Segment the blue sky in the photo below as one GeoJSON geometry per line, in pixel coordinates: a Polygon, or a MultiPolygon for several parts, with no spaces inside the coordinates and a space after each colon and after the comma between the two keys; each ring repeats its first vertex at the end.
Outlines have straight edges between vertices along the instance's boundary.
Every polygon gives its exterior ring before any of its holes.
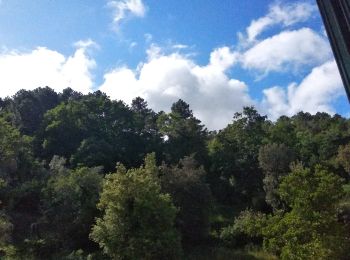
{"type": "Polygon", "coordinates": [[[181,98],[190,104],[195,114],[211,129],[220,129],[231,121],[233,114],[247,105],[253,105],[262,113],[275,119],[282,115],[292,115],[302,110],[312,113],[322,111],[349,116],[349,106],[315,2],[307,0],[296,1],[236,0],[160,0],[77,0],[73,1],[63,0],[2,0],[0,6],[0,97],[11,96],[21,88],[30,89],[47,85],[59,91],[69,86],[84,93],[100,89],[114,99],[121,99],[128,103],[136,96],[143,96],[154,110],[168,110],[173,102],[181,98]]]}

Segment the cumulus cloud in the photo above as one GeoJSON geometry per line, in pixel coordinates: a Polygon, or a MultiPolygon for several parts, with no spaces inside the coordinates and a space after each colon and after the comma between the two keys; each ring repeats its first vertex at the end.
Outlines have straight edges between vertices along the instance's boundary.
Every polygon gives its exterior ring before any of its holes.
{"type": "MultiPolygon", "coordinates": [[[[241,111],[243,106],[256,105],[262,113],[266,112],[273,120],[282,115],[292,115],[302,110],[314,113],[318,111],[334,112],[332,105],[334,100],[344,92],[335,62],[330,61],[331,51],[326,37],[309,28],[293,29],[287,27],[307,19],[313,14],[315,5],[299,2],[287,4],[278,3],[271,6],[267,15],[252,22],[247,29],[247,40],[249,44],[240,46],[236,49],[224,46],[213,50],[206,65],[200,65],[196,62],[189,46],[170,42],[170,46],[162,48],[152,42],[152,35],[145,33],[145,43],[150,46],[146,52],[147,56],[134,70],[126,65],[119,66],[104,74],[103,83],[97,88],[106,93],[113,99],[120,99],[130,104],[133,98],[140,96],[147,100],[151,108],[157,111],[169,111],[171,104],[180,98],[189,103],[195,114],[209,129],[219,129],[226,126],[231,120],[235,112],[241,111]],[[299,83],[293,83],[286,87],[276,86],[262,90],[263,100],[253,100],[245,83],[236,76],[231,74],[233,66],[240,66],[244,69],[262,76],[272,73],[308,73],[299,83]],[[269,37],[257,40],[260,34],[278,23],[286,30],[269,37]]],[[[69,86],[76,90],[86,93],[92,90],[94,85],[91,72],[97,64],[88,54],[90,47],[98,47],[93,41],[88,40],[75,43],[76,50],[72,55],[66,56],[58,52],[41,46],[28,52],[0,50],[0,97],[12,95],[21,88],[31,89],[47,85],[58,91],[69,86]]],[[[115,0],[108,3],[114,10],[114,23],[117,29],[123,20],[131,16],[144,17],[146,8],[141,0],[115,0]]],[[[133,49],[137,44],[132,42],[128,48],[133,49]]]]}
{"type": "Polygon", "coordinates": [[[324,62],[331,57],[331,50],[326,38],[322,37],[317,33],[309,28],[302,28],[298,30],[288,31],[284,31],[278,34],[268,38],[258,43],[242,54],[241,58],[242,66],[246,69],[256,70],[261,73],[266,74],[270,72],[279,72],[287,70],[291,70],[292,72],[303,66],[314,66],[324,62]]]}
{"type": "Polygon", "coordinates": [[[285,30],[264,39],[257,39],[261,34],[275,25],[279,25],[283,28],[308,20],[316,10],[316,6],[307,2],[283,3],[279,2],[271,6],[267,15],[251,22],[250,26],[246,30],[246,34],[245,39],[241,34],[241,41],[239,59],[240,65],[244,68],[257,74],[260,79],[273,72],[277,73],[302,74],[308,71],[310,72],[298,83],[293,82],[286,87],[274,86],[263,90],[264,99],[260,102],[259,107],[268,114],[270,118],[275,119],[282,115],[286,115],[291,116],[300,111],[315,113],[319,111],[331,113],[334,113],[333,105],[340,95],[344,95],[344,91],[343,87],[336,64],[332,59],[332,53],[326,35],[316,32],[310,28],[303,28],[292,30],[285,30]]]}
{"type": "Polygon", "coordinates": [[[112,8],[114,12],[113,17],[113,21],[116,31],[119,28],[121,21],[131,16],[142,17],[145,15],[146,9],[145,5],[143,4],[142,0],[119,0],[111,1],[111,0],[108,2],[108,6],[112,8]]]}
{"type": "Polygon", "coordinates": [[[224,71],[230,68],[237,62],[238,62],[239,57],[239,53],[237,52],[232,52],[229,47],[224,47],[218,48],[213,51],[210,55],[210,65],[223,71],[224,71]]]}
{"type": "Polygon", "coordinates": [[[315,5],[305,2],[284,3],[276,2],[270,6],[269,11],[265,16],[251,22],[249,26],[246,30],[247,35],[246,40],[249,43],[255,41],[257,37],[264,31],[274,25],[280,24],[285,27],[301,22],[303,22],[310,18],[317,9],[315,5]]]}
{"type": "Polygon", "coordinates": [[[262,113],[267,112],[272,119],[277,119],[280,115],[292,115],[301,110],[312,112],[321,111],[332,112],[332,101],[341,94],[341,83],[335,62],[328,62],[332,56],[330,47],[326,38],[310,28],[303,28],[292,30],[286,30],[261,40],[257,42],[256,37],[273,25],[279,24],[286,27],[308,19],[313,14],[315,6],[307,3],[298,2],[284,5],[280,3],[271,6],[269,12],[266,16],[252,22],[247,31],[250,44],[242,46],[236,50],[226,46],[214,49],[210,54],[209,61],[207,65],[200,65],[196,63],[192,56],[181,53],[187,46],[178,44],[167,50],[154,44],[150,44],[145,62],[141,62],[135,70],[125,66],[120,66],[105,74],[103,83],[99,89],[105,92],[114,99],[120,99],[130,104],[131,100],[137,96],[145,98],[152,109],[168,111],[174,101],[180,98],[188,102],[196,115],[209,129],[219,129],[226,126],[232,119],[234,113],[241,110],[243,106],[254,105],[261,109],[262,113]],[[264,96],[262,100],[253,100],[248,90],[248,86],[241,80],[230,76],[233,66],[240,66],[263,77],[272,72],[279,73],[303,73],[312,70],[299,84],[293,83],[285,88],[278,86],[262,90],[264,96]]]}
{"type": "Polygon", "coordinates": [[[82,42],[77,43],[78,47],[73,55],[67,57],[56,51],[43,47],[39,47],[29,52],[9,51],[0,52],[0,97],[13,96],[19,89],[33,89],[40,87],[49,86],[59,92],[68,86],[83,93],[87,93],[91,91],[93,86],[91,71],[95,66],[95,61],[87,56],[87,47],[92,45],[92,41],[82,42]]]}
{"type": "Polygon", "coordinates": [[[211,53],[210,60],[207,65],[203,66],[199,65],[188,57],[178,53],[162,54],[159,47],[153,46],[147,61],[139,65],[137,70],[132,70],[127,67],[120,67],[111,71],[104,76],[104,82],[99,89],[109,95],[114,99],[121,99],[128,103],[137,96],[145,98],[153,109],[160,110],[169,111],[171,104],[180,98],[190,103],[195,115],[210,129],[218,129],[224,127],[227,123],[231,121],[234,112],[241,110],[243,106],[250,105],[254,103],[248,94],[248,89],[245,83],[236,79],[232,79],[227,75],[227,71],[235,62],[235,54],[231,52],[229,48],[225,47],[216,49],[211,53]]]}
{"type": "Polygon", "coordinates": [[[320,112],[335,113],[332,104],[340,95],[345,95],[343,86],[336,63],[333,61],[328,61],[325,63],[316,67],[302,80],[300,84],[294,83],[290,84],[287,89],[277,86],[263,90],[264,95],[263,106],[272,119],[275,119],[282,115],[286,115],[290,116],[301,111],[313,113],[320,112]]]}

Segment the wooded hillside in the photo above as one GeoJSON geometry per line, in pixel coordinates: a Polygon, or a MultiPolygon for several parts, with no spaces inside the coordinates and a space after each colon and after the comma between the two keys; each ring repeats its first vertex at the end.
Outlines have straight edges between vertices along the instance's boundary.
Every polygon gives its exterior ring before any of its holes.
{"type": "Polygon", "coordinates": [[[350,237],[350,120],[338,115],[299,113],[291,117],[282,116],[274,123],[251,107],[242,108],[242,113],[233,114],[232,122],[220,131],[208,131],[194,115],[186,102],[180,99],[173,104],[169,113],[153,111],[142,98],[135,98],[129,107],[121,101],[112,100],[99,91],[84,96],[68,88],[59,94],[47,87],[28,91],[22,90],[12,97],[0,100],[0,255],[5,259],[275,259],[349,259],[350,237]]]}

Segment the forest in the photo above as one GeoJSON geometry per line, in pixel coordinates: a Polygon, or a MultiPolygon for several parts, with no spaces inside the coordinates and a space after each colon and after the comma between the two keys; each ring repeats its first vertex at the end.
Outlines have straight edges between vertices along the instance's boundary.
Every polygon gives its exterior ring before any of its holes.
{"type": "Polygon", "coordinates": [[[149,108],[146,101],[138,96],[129,107],[121,101],[112,100],[105,94],[99,91],[85,95],[68,88],[59,93],[47,87],[33,90],[21,90],[11,97],[0,99],[0,259],[65,259],[69,260],[96,259],[315,259],[350,259],[350,120],[337,114],[317,113],[313,115],[302,112],[290,117],[283,116],[273,122],[252,107],[244,107],[241,112],[232,115],[232,122],[220,131],[208,131],[194,115],[189,104],[182,100],[175,101],[168,112],[156,112],[149,108]]]}

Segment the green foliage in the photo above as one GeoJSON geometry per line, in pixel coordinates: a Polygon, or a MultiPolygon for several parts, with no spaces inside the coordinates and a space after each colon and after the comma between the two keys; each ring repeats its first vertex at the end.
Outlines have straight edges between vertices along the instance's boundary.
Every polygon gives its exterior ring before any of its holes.
{"type": "Polygon", "coordinates": [[[313,173],[311,170],[302,168],[300,165],[296,165],[291,174],[284,179],[280,186],[279,191],[281,198],[285,200],[291,211],[284,214],[282,213],[276,214],[268,220],[268,225],[262,231],[264,238],[264,247],[268,250],[278,255],[283,259],[342,259],[347,255],[349,246],[349,241],[343,225],[338,222],[337,213],[338,205],[344,194],[341,188],[342,182],[340,178],[322,169],[318,168],[313,173]]]}
{"type": "Polygon", "coordinates": [[[294,155],[292,151],[287,147],[283,144],[268,144],[261,147],[259,151],[259,166],[263,169],[264,177],[263,181],[264,185],[264,189],[266,194],[266,202],[275,210],[282,208],[284,202],[278,197],[277,190],[280,183],[282,177],[286,175],[289,171],[289,167],[290,163],[294,160],[294,155]]]}
{"type": "Polygon", "coordinates": [[[73,165],[82,164],[90,167],[93,166],[104,165],[108,168],[112,168],[116,161],[122,159],[121,149],[125,146],[125,130],[131,128],[127,118],[131,118],[131,113],[123,103],[109,100],[106,95],[100,92],[96,92],[78,100],[70,100],[66,103],[62,103],[58,106],[46,113],[43,124],[44,129],[43,138],[43,153],[48,160],[54,155],[59,155],[72,160],[73,165]],[[118,143],[120,145],[113,145],[118,143]]]}
{"type": "Polygon", "coordinates": [[[224,260],[230,260],[234,259],[241,260],[277,260],[278,258],[270,254],[259,249],[247,249],[243,250],[243,249],[239,250],[225,247],[216,247],[212,248],[204,247],[199,247],[201,248],[196,248],[184,259],[189,260],[211,260],[215,259],[224,260]]]}
{"type": "Polygon", "coordinates": [[[350,175],[350,143],[344,146],[340,146],[338,150],[338,154],[337,159],[340,164],[349,175],[350,175]]]}
{"type": "Polygon", "coordinates": [[[96,223],[93,227],[90,237],[98,243],[105,253],[114,259],[178,259],[180,255],[180,238],[174,227],[174,221],[176,216],[177,210],[172,203],[169,195],[161,192],[154,154],[146,157],[145,162],[145,166],[135,169],[126,170],[122,164],[118,166],[117,173],[107,175],[103,185],[100,201],[98,205],[99,209],[103,212],[103,216],[97,219],[96,223]]]}
{"type": "Polygon", "coordinates": [[[137,166],[141,164],[143,158],[147,152],[158,151],[160,148],[161,139],[156,127],[156,115],[147,109],[147,103],[142,103],[139,99],[139,108],[135,103],[132,111],[122,101],[112,101],[104,94],[98,91],[97,92],[75,99],[70,99],[66,102],[62,103],[45,114],[43,124],[43,132],[41,138],[43,149],[41,153],[45,159],[50,160],[55,155],[63,156],[68,159],[71,165],[75,167],[81,165],[89,167],[100,166],[104,166],[105,171],[111,171],[114,169],[116,162],[120,161],[129,166],[137,166]]]}
{"type": "Polygon", "coordinates": [[[131,106],[131,110],[133,113],[133,127],[135,134],[134,139],[132,143],[133,147],[133,154],[136,154],[138,157],[143,159],[148,153],[155,152],[158,156],[162,156],[163,150],[163,141],[162,136],[158,127],[157,122],[159,115],[152,110],[148,108],[148,103],[143,99],[137,96],[132,102],[131,106]]]}
{"type": "Polygon", "coordinates": [[[333,166],[335,158],[337,154],[339,145],[343,144],[348,142],[350,137],[350,127],[349,120],[346,120],[338,115],[331,116],[325,113],[318,113],[313,116],[308,113],[303,113],[301,112],[291,118],[294,125],[295,125],[296,139],[297,140],[296,149],[298,152],[298,159],[308,166],[312,167],[318,164],[333,166]]]}
{"type": "Polygon", "coordinates": [[[13,226],[6,215],[2,213],[0,216],[0,251],[4,249],[3,248],[7,246],[11,240],[11,235],[13,227],[13,226]]]}
{"type": "Polygon", "coordinates": [[[297,145],[298,140],[296,135],[297,131],[296,126],[292,119],[286,116],[281,116],[274,124],[269,127],[268,132],[267,138],[269,143],[272,143],[283,144],[290,148],[290,149],[294,150],[297,145]]]}
{"type": "MultiPolygon", "coordinates": [[[[21,136],[18,130],[10,125],[4,118],[0,117],[0,176],[6,181],[12,181],[15,179],[13,175],[14,173],[19,171],[21,167],[21,163],[25,162],[26,157],[28,157],[30,152],[29,139],[21,136]]],[[[18,176],[19,178],[23,176],[18,176]]]]}
{"type": "Polygon", "coordinates": [[[32,230],[33,238],[40,239],[45,234],[47,246],[58,248],[63,251],[68,251],[80,249],[90,249],[94,247],[89,239],[89,231],[94,222],[94,219],[97,214],[96,204],[97,204],[102,183],[101,168],[88,168],[84,167],[73,170],[66,169],[64,166],[64,160],[54,157],[54,160],[50,163],[52,176],[50,177],[44,190],[43,203],[42,207],[43,213],[43,217],[36,223],[32,225],[32,230]]]}
{"type": "Polygon", "coordinates": [[[13,120],[15,124],[23,134],[30,135],[34,135],[39,129],[45,112],[58,105],[59,101],[58,94],[52,89],[48,87],[43,88],[39,88],[29,91],[25,90],[21,90],[16,93],[5,109],[12,113],[13,117],[13,120]]]}
{"type": "MultiPolygon", "coordinates": [[[[239,217],[235,219],[234,225],[228,227],[222,230],[221,237],[223,240],[237,246],[237,240],[240,241],[245,238],[242,234],[250,238],[262,238],[265,250],[281,257],[281,259],[344,259],[348,255],[350,242],[344,225],[338,221],[338,213],[339,203],[344,196],[343,190],[338,188],[342,186],[342,180],[338,177],[318,167],[314,172],[307,168],[303,168],[299,163],[293,166],[292,173],[284,178],[279,188],[279,195],[291,210],[289,212],[275,211],[273,215],[267,215],[251,211],[245,211],[241,213],[239,217]]],[[[256,239],[255,243],[260,242],[256,239]]]]}
{"type": "Polygon", "coordinates": [[[182,235],[182,243],[184,248],[187,247],[187,248],[204,241],[208,238],[210,225],[209,218],[211,213],[212,199],[211,192],[208,185],[205,182],[206,173],[203,167],[199,167],[193,157],[186,157],[181,160],[177,166],[170,167],[163,165],[161,169],[161,176],[162,188],[165,192],[170,194],[176,207],[180,209],[176,219],[176,226],[180,231],[182,235]]]}
{"type": "MultiPolygon", "coordinates": [[[[13,227],[11,234],[11,243],[15,242],[20,245],[29,234],[30,225],[39,215],[40,192],[42,185],[46,178],[45,173],[41,166],[33,157],[31,149],[31,139],[27,137],[21,136],[20,132],[9,123],[2,117],[0,117],[0,178],[1,182],[0,195],[0,210],[5,217],[13,227]]],[[[17,250],[10,244],[6,246],[7,254],[11,254],[17,250]]]]}
{"type": "Polygon", "coordinates": [[[222,229],[220,237],[227,245],[238,247],[236,246],[241,246],[250,243],[261,243],[262,233],[263,228],[267,225],[267,216],[264,214],[259,212],[255,212],[251,210],[246,210],[241,212],[239,216],[235,218],[233,226],[232,224],[222,229]]]}
{"type": "Polygon", "coordinates": [[[47,87],[28,91],[22,90],[11,98],[0,99],[0,258],[9,259],[176,259],[181,257],[181,242],[187,259],[275,259],[271,254],[260,251],[261,246],[284,259],[340,259],[348,253],[350,228],[349,162],[350,120],[337,115],[300,113],[291,117],[284,116],[271,123],[252,107],[245,107],[242,113],[236,113],[231,124],[218,132],[208,132],[192,112],[188,104],[181,100],[173,103],[170,113],[155,113],[142,98],[135,98],[130,107],[119,101],[112,100],[100,91],[84,95],[68,88],[59,94],[47,87]],[[146,154],[156,152],[158,162],[165,161],[159,172],[154,155],[146,158],[144,166],[140,167],[146,154]],[[116,162],[120,162],[118,172],[107,176],[102,190],[103,173],[114,171],[116,162]],[[291,174],[290,162],[300,162],[308,168],[295,165],[291,174]]]}
{"type": "Polygon", "coordinates": [[[259,149],[266,134],[267,128],[269,124],[265,116],[261,116],[253,107],[245,107],[242,113],[236,113],[233,122],[217,134],[215,138],[209,143],[209,152],[211,159],[211,166],[209,180],[212,185],[213,192],[217,199],[227,204],[235,204],[242,203],[246,206],[253,206],[260,209],[264,204],[260,202],[264,200],[261,169],[259,168],[258,157],[259,149]]]}
{"type": "Polygon", "coordinates": [[[180,99],[172,105],[171,113],[167,114],[163,113],[159,116],[157,123],[160,130],[166,140],[164,148],[167,162],[176,163],[182,158],[186,156],[194,155],[195,159],[201,164],[205,164],[207,159],[206,146],[207,131],[198,119],[194,117],[187,103],[180,99]]]}

